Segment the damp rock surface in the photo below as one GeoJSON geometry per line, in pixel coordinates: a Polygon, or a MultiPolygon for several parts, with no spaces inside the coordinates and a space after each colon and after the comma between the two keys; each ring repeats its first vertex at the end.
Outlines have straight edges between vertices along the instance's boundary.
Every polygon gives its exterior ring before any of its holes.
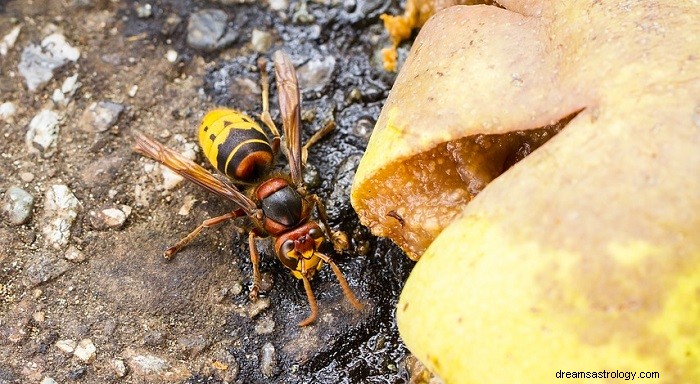
{"type": "MultiPolygon", "coordinates": [[[[279,383],[408,382],[401,365],[407,353],[393,324],[394,306],[412,263],[390,243],[370,236],[350,208],[347,187],[394,77],[379,68],[373,55],[387,43],[379,17],[384,12],[399,13],[398,2],[240,1],[80,1],[61,2],[3,2],[0,11],[0,213],[0,382],[163,383],[279,383]],[[256,120],[262,110],[259,58],[266,58],[271,77],[270,112],[279,130],[282,126],[271,57],[278,48],[288,52],[301,80],[304,142],[331,120],[337,127],[309,149],[305,178],[308,190],[327,204],[331,229],[347,234],[351,248],[338,255],[327,242],[321,250],[333,258],[366,309],[358,311],[347,302],[332,270],[326,265],[310,281],[320,309],[316,324],[301,329],[297,324],[311,313],[303,284],[278,262],[270,239],[256,239],[264,287],[256,303],[249,299],[252,271],[245,220],[239,219],[207,228],[169,261],[162,254],[206,220],[236,210],[236,204],[203,189],[132,151],[134,132],[138,130],[211,170],[198,145],[197,129],[206,111],[219,106],[234,107],[256,120]],[[379,334],[384,336],[381,349],[371,343],[379,334]],[[33,197],[33,204],[14,187],[33,197]]],[[[274,172],[289,172],[286,157],[281,153],[274,172]]]]}

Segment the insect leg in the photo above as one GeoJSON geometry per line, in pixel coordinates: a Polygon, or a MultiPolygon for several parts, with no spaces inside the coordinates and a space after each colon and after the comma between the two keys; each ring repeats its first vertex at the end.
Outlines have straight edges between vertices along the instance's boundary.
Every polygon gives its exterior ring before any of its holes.
{"type": "Polygon", "coordinates": [[[308,149],[313,145],[319,141],[335,129],[336,124],[334,120],[331,120],[322,128],[313,134],[306,143],[302,146],[302,163],[305,165],[308,157],[308,149]]]}
{"type": "Polygon", "coordinates": [[[173,257],[173,256],[197,237],[203,229],[208,228],[232,219],[245,215],[244,211],[238,208],[238,210],[216,217],[205,220],[196,228],[190,233],[164,252],[164,256],[167,260],[173,257]]]}
{"type": "Polygon", "coordinates": [[[262,99],[262,104],[263,110],[260,116],[261,121],[265,124],[274,136],[271,145],[274,154],[276,155],[280,146],[280,134],[269,112],[269,76],[266,68],[267,62],[263,57],[258,60],[258,65],[261,75],[262,99]]]}
{"type": "Polygon", "coordinates": [[[349,245],[347,237],[343,232],[337,231],[331,231],[330,227],[328,223],[328,218],[325,206],[319,197],[315,194],[307,195],[307,197],[312,201],[314,205],[317,209],[319,218],[322,223],[327,236],[333,243],[334,248],[336,252],[341,253],[349,248],[349,245]]]}
{"type": "Polygon", "coordinates": [[[250,300],[255,301],[259,298],[258,297],[261,285],[261,277],[259,269],[259,254],[255,242],[255,235],[254,231],[249,231],[249,250],[252,264],[253,268],[253,285],[249,294],[250,300]]]}
{"type": "Polygon", "coordinates": [[[362,310],[364,306],[357,298],[352,291],[344,276],[342,272],[333,260],[328,256],[322,253],[316,252],[317,255],[325,262],[330,265],[340,284],[342,289],[345,296],[352,305],[358,310],[362,310]]]}
{"type": "Polygon", "coordinates": [[[304,320],[297,325],[302,326],[306,326],[311,324],[315,322],[317,318],[318,314],[318,306],[314,294],[312,290],[305,266],[302,266],[302,270],[301,274],[304,285],[305,290],[310,307],[312,313],[304,320]]]}

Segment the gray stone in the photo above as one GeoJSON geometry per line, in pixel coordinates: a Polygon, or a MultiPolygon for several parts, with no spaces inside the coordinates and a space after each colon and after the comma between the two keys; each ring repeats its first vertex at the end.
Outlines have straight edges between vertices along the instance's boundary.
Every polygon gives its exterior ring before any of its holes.
{"type": "Polygon", "coordinates": [[[110,364],[115,373],[116,376],[120,378],[125,377],[128,371],[126,366],[123,360],[119,359],[114,359],[110,361],[110,364]]]}
{"type": "Polygon", "coordinates": [[[12,186],[7,190],[2,207],[2,212],[9,222],[14,225],[21,225],[27,223],[31,217],[34,203],[34,199],[32,195],[20,188],[15,186],[12,186]]]}
{"type": "Polygon", "coordinates": [[[121,228],[124,224],[132,211],[131,207],[124,205],[117,207],[107,207],[98,211],[90,211],[89,216],[90,224],[96,229],[101,230],[121,228]]]}
{"type": "Polygon", "coordinates": [[[80,203],[69,188],[65,185],[60,184],[51,186],[46,192],[44,204],[44,224],[42,232],[47,242],[55,248],[61,248],[69,243],[71,227],[77,216],[80,207],[80,203]]]}
{"type": "Polygon", "coordinates": [[[187,43],[190,47],[206,51],[214,51],[218,49],[224,48],[234,42],[238,36],[238,32],[229,25],[227,12],[217,9],[206,9],[191,14],[189,18],[187,30],[187,43]]]}
{"type": "Polygon", "coordinates": [[[269,32],[257,29],[253,29],[251,37],[251,44],[254,50],[258,52],[263,52],[261,53],[267,52],[270,48],[272,44],[272,36],[269,32]]]}
{"type": "Polygon", "coordinates": [[[90,339],[83,339],[78,343],[73,352],[74,356],[75,356],[81,360],[86,363],[90,363],[95,360],[97,350],[96,347],[90,339]]]}
{"type": "Polygon", "coordinates": [[[80,56],[80,51],[67,43],[64,36],[58,33],[54,33],[43,39],[40,45],[31,44],[24,48],[21,55],[21,60],[18,67],[20,74],[25,78],[25,82],[29,91],[34,92],[40,88],[53,78],[54,71],[72,61],[73,62],[77,61],[80,56]]]}
{"type": "Polygon", "coordinates": [[[6,35],[0,41],[0,56],[6,56],[10,49],[13,48],[21,30],[21,25],[17,25],[6,35]]]}
{"type": "Polygon", "coordinates": [[[55,151],[56,143],[59,133],[59,115],[55,112],[49,109],[44,109],[37,114],[29,123],[27,132],[25,138],[25,142],[30,153],[39,153],[46,157],[50,157],[55,151]]]}
{"type": "Polygon", "coordinates": [[[0,105],[0,121],[5,121],[12,122],[15,114],[16,114],[16,109],[15,105],[11,102],[5,102],[1,104],[0,105]]]}
{"type": "Polygon", "coordinates": [[[160,383],[165,382],[182,382],[191,374],[183,364],[172,362],[162,357],[143,351],[138,351],[127,349],[123,355],[127,358],[126,362],[129,368],[137,378],[139,382],[156,382],[160,383]]]}
{"type": "Polygon", "coordinates": [[[124,109],[124,105],[108,101],[100,101],[91,104],[84,112],[79,123],[79,126],[82,131],[89,132],[104,132],[113,126],[116,122],[124,109]]]}
{"type": "Polygon", "coordinates": [[[310,60],[297,69],[297,73],[299,86],[302,90],[321,90],[330,82],[336,63],[336,59],[332,56],[327,56],[322,59],[316,58],[310,60]]]}
{"type": "Polygon", "coordinates": [[[276,368],[276,355],[274,346],[268,342],[263,345],[261,353],[260,363],[260,367],[262,374],[266,377],[271,377],[275,374],[276,368]]]}
{"type": "Polygon", "coordinates": [[[192,357],[198,355],[210,345],[210,342],[202,335],[188,335],[177,338],[178,343],[182,351],[188,356],[192,357]]]}
{"type": "Polygon", "coordinates": [[[28,280],[28,285],[34,287],[52,280],[60,276],[72,268],[73,264],[62,258],[57,258],[47,254],[42,254],[35,257],[29,264],[29,266],[26,270],[26,276],[28,280]]]}

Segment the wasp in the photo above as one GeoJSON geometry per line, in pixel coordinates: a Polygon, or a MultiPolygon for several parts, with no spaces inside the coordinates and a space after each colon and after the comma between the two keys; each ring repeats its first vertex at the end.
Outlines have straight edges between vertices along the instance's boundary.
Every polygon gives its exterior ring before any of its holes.
{"type": "Polygon", "coordinates": [[[321,244],[330,239],[337,252],[347,247],[347,241],[330,230],[325,206],[317,195],[308,193],[303,181],[303,166],[306,162],[308,147],[333,129],[334,124],[328,124],[312,136],[305,145],[301,146],[301,130],[300,95],[295,69],[288,56],[282,51],[276,51],[273,58],[280,110],[284,132],[284,151],[289,163],[289,173],[276,175],[271,172],[280,149],[281,136],[269,112],[269,80],[264,59],[259,60],[262,90],[262,111],[260,118],[270,132],[272,138],[252,119],[240,112],[230,109],[215,109],[206,114],[199,128],[199,141],[205,155],[213,167],[227,177],[218,177],[196,163],[140,132],[134,132],[135,143],[133,150],[160,163],[186,179],[236,204],[236,209],[223,215],[205,220],[190,233],[164,252],[165,258],[170,258],[197,237],[202,230],[239,217],[246,217],[249,221],[248,236],[249,250],[253,271],[250,300],[257,300],[261,284],[258,252],[255,239],[269,237],[273,239],[275,252],[280,262],[297,278],[302,280],[310,307],[311,314],[298,325],[305,326],[314,323],[318,315],[318,306],[309,281],[324,264],[330,265],[347,299],[356,309],[361,310],[363,306],[351,290],[342,272],[331,258],[320,251],[321,244]],[[315,208],[323,227],[311,218],[315,208]],[[244,194],[236,185],[249,187],[244,194]]]}

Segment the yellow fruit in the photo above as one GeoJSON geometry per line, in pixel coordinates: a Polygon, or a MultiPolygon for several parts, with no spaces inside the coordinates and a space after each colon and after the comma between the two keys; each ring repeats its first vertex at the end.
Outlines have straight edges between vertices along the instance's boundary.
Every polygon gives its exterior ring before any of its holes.
{"type": "Polygon", "coordinates": [[[418,261],[405,286],[397,312],[400,333],[410,350],[447,383],[619,383],[611,372],[633,372],[643,383],[700,383],[700,97],[700,6],[678,1],[630,2],[612,1],[520,2],[500,1],[507,9],[483,6],[452,7],[433,16],[420,33],[381,114],[354,183],[352,201],[362,221],[376,234],[389,236],[418,261]],[[514,133],[539,129],[559,120],[567,124],[555,137],[501,174],[493,162],[508,156],[514,133]],[[608,378],[572,378],[572,372],[607,374],[608,378]],[[639,378],[641,372],[658,373],[660,378],[639,378]],[[472,182],[489,184],[470,193],[472,182]]]}

